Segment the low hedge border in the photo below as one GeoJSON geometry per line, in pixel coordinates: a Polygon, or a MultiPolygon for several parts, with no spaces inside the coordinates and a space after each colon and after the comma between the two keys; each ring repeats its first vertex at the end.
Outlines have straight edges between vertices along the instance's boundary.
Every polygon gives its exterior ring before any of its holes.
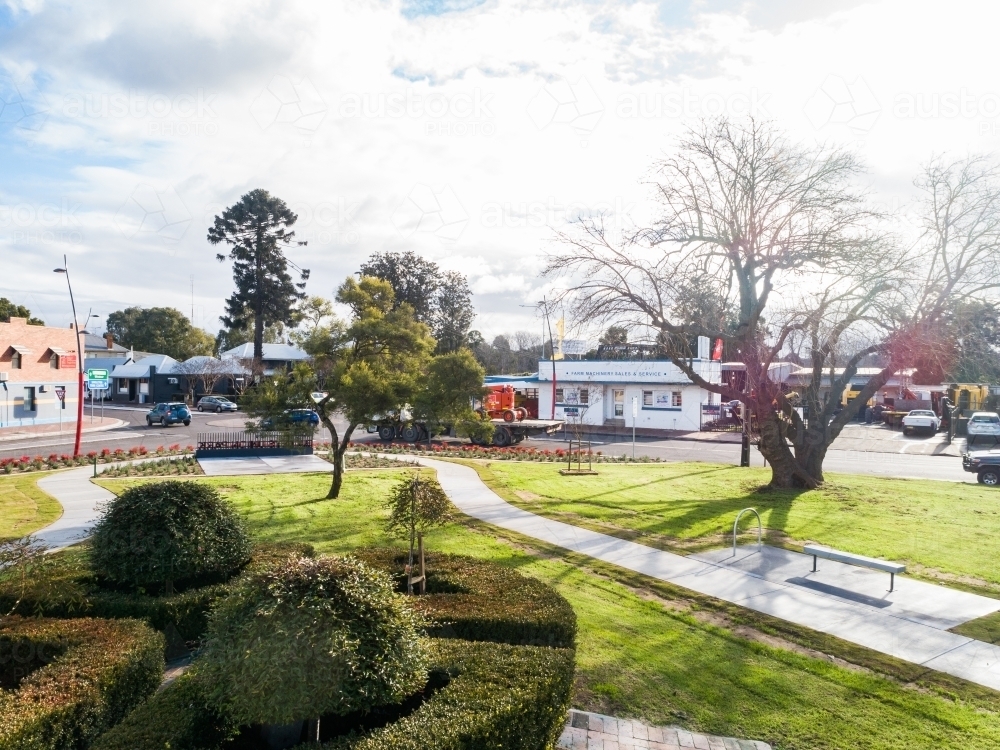
{"type": "MultiPolygon", "coordinates": [[[[432,669],[447,671],[452,680],[410,715],[394,723],[361,736],[346,735],[320,745],[325,750],[544,750],[553,746],[562,729],[569,706],[574,672],[574,650],[445,639],[429,639],[432,669]]],[[[151,698],[93,745],[93,750],[149,750],[167,748],[189,748],[193,750],[218,750],[235,731],[205,707],[196,672],[190,672],[151,698]]]]}
{"type": "MultiPolygon", "coordinates": [[[[437,637],[448,637],[474,641],[489,641],[514,645],[530,645],[569,648],[574,647],[577,627],[575,614],[570,604],[555,589],[536,579],[524,576],[512,569],[493,563],[464,556],[426,552],[427,594],[413,598],[414,607],[429,620],[428,634],[437,637]]],[[[362,548],[351,553],[371,566],[388,571],[394,576],[401,591],[405,591],[405,575],[402,571],[408,556],[407,550],[391,548],[362,548]]]]}
{"type": "MultiPolygon", "coordinates": [[[[101,588],[90,568],[86,544],[52,555],[47,581],[37,581],[34,589],[28,591],[16,609],[16,614],[63,618],[85,616],[117,619],[132,618],[143,620],[156,629],[165,632],[173,645],[198,639],[205,633],[208,612],[213,602],[227,591],[227,583],[218,583],[190,588],[168,596],[151,596],[143,593],[101,588]]],[[[290,555],[313,556],[313,548],[306,544],[256,544],[250,561],[244,570],[265,566],[290,555]]],[[[0,582],[0,611],[10,611],[19,598],[12,582],[0,582]]]]}
{"type": "Polygon", "coordinates": [[[12,616],[0,623],[0,664],[6,672],[17,668],[17,663],[38,667],[22,678],[16,688],[0,691],[0,750],[81,750],[88,747],[96,737],[122,719],[158,687],[163,674],[163,636],[137,620],[59,619],[28,619],[12,616]]]}

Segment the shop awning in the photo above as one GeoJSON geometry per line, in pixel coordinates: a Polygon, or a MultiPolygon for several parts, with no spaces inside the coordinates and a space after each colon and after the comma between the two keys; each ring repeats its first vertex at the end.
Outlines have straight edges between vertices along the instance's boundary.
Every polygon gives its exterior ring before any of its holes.
{"type": "Polygon", "coordinates": [[[67,351],[59,347],[50,346],[48,350],[59,356],[63,356],[67,354],[67,351]]]}
{"type": "Polygon", "coordinates": [[[12,344],[11,347],[13,349],[19,354],[26,355],[31,353],[31,349],[23,345],[16,344],[12,344]]]}

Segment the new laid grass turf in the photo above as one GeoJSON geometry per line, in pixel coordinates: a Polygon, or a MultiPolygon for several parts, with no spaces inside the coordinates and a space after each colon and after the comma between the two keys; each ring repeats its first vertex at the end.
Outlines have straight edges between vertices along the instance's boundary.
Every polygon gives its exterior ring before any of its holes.
{"type": "MultiPolygon", "coordinates": [[[[795,547],[808,540],[864,555],[908,563],[910,573],[946,579],[1000,593],[1000,489],[967,484],[832,474],[819,490],[768,490],[769,470],[696,463],[620,465],[598,464],[599,476],[562,476],[554,466],[524,462],[493,462],[480,468],[481,476],[510,501],[531,512],[661,547],[685,552],[731,543],[732,525],[739,510],[753,506],[761,515],[768,543],[795,547]]],[[[756,524],[749,513],[744,527],[756,533],[756,524]]]]}
{"type": "Polygon", "coordinates": [[[38,488],[36,481],[52,472],[0,477],[0,540],[23,537],[34,532],[58,519],[62,513],[62,508],[58,502],[38,488]]]}
{"type": "MultiPolygon", "coordinates": [[[[957,750],[1000,748],[1000,695],[924,669],[871,655],[871,663],[884,666],[893,678],[810,654],[803,648],[773,647],[712,623],[677,590],[656,583],[644,590],[642,576],[618,575],[611,566],[589,565],[588,559],[547,549],[471,520],[432,531],[425,539],[429,549],[472,555],[500,562],[555,585],[572,604],[579,618],[577,705],[715,733],[766,740],[780,750],[869,750],[892,748],[953,748],[957,750]]],[[[395,541],[384,536],[384,499],[403,474],[399,469],[350,472],[340,500],[323,501],[330,480],[326,474],[194,479],[216,486],[247,518],[258,539],[306,541],[322,552],[345,553],[357,546],[395,541]]],[[[859,657],[863,652],[815,633],[817,640],[859,657]]],[[[139,480],[107,480],[100,483],[118,492],[139,480]]],[[[606,488],[615,481],[610,472],[599,477],[606,488]]],[[[686,514],[694,515],[695,500],[688,498],[686,514]]],[[[709,513],[702,528],[712,529],[709,513]]]]}

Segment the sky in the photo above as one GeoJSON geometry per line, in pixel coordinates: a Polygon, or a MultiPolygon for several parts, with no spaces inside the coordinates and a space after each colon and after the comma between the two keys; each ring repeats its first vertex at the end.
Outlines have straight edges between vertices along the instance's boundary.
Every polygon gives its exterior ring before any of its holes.
{"type": "Polygon", "coordinates": [[[307,292],[327,297],[374,252],[410,249],[469,278],[478,314],[475,326],[487,338],[517,330],[542,331],[536,301],[559,290],[559,280],[540,275],[555,235],[582,217],[603,214],[613,227],[642,226],[654,213],[649,170],[685,129],[716,116],[770,120],[800,143],[839,144],[857,151],[869,168],[865,179],[887,209],[904,212],[914,197],[913,178],[930,157],[1000,151],[1000,82],[995,73],[995,35],[1000,9],[995,2],[728,1],[474,0],[191,2],[6,0],[0,9],[0,294],[28,307],[52,326],[71,321],[65,277],[51,272],[67,258],[80,318],[133,306],[175,306],[213,334],[232,286],[231,265],[218,262],[205,234],[214,216],[251,189],[263,188],[285,200],[299,216],[290,260],[311,272],[307,292]]]}

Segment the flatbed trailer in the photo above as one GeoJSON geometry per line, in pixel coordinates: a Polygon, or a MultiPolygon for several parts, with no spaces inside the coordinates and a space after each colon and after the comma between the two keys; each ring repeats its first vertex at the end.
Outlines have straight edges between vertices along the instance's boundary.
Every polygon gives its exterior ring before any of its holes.
{"type": "Polygon", "coordinates": [[[551,434],[561,429],[566,423],[562,420],[524,419],[519,421],[509,422],[499,419],[490,420],[494,425],[493,445],[503,447],[519,443],[528,437],[551,434]]]}
{"type": "MultiPolygon", "coordinates": [[[[561,429],[566,423],[562,420],[525,419],[511,422],[499,418],[490,420],[494,425],[493,445],[503,447],[518,444],[528,437],[551,434],[561,429]]],[[[382,420],[367,427],[369,433],[378,433],[380,438],[387,442],[398,438],[412,443],[428,439],[429,430],[424,422],[399,422],[391,420],[382,420]]]]}

